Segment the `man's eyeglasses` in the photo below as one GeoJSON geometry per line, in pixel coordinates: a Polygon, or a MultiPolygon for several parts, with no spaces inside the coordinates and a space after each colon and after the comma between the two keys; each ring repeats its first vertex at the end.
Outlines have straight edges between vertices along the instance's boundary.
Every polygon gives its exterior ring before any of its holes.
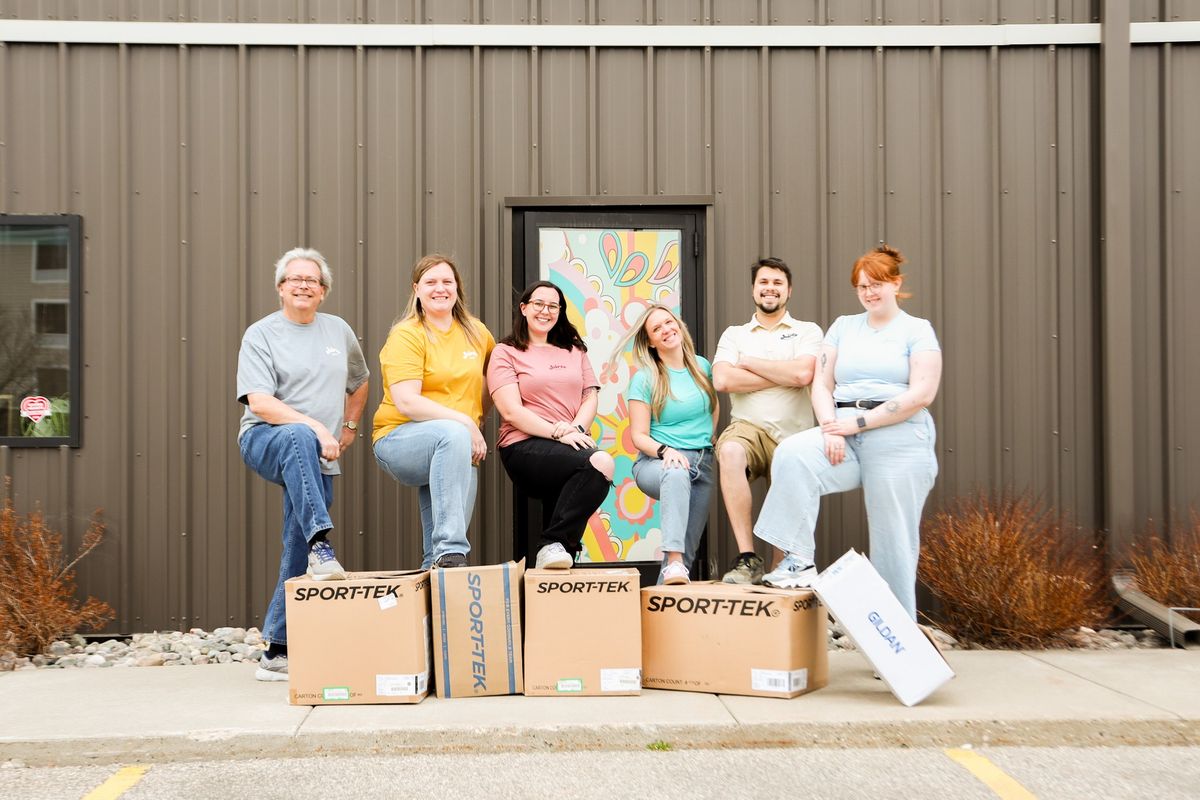
{"type": "Polygon", "coordinates": [[[551,313],[557,313],[561,308],[560,304],[551,302],[549,303],[534,299],[525,304],[539,312],[545,310],[551,313]]]}
{"type": "Polygon", "coordinates": [[[310,286],[314,288],[318,287],[322,285],[321,279],[312,277],[291,275],[284,280],[290,286],[296,288],[305,288],[310,286]]]}

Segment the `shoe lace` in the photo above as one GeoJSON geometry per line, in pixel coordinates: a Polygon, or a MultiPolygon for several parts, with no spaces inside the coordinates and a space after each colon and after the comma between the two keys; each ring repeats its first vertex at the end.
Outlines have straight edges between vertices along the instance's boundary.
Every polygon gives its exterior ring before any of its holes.
{"type": "Polygon", "coordinates": [[[319,563],[326,563],[335,560],[335,556],[331,545],[326,542],[319,542],[313,546],[312,551],[319,563]]]}

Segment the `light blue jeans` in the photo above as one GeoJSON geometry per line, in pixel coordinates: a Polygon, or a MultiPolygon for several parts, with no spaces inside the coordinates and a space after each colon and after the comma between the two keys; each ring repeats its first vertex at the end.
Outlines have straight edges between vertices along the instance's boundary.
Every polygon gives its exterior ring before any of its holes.
{"type": "MultiPolygon", "coordinates": [[[[689,469],[676,468],[664,469],[662,460],[639,454],[632,468],[634,479],[639,489],[659,502],[663,557],[662,568],[667,564],[666,552],[683,552],[683,564],[690,571],[708,519],[709,502],[713,486],[713,450],[709,448],[702,450],[678,450],[688,459],[689,469]]],[[[660,569],[659,584],[663,580],[660,569]]]]}
{"type": "MultiPolygon", "coordinates": [[[[938,471],[935,450],[936,433],[931,415],[924,409],[906,421],[846,437],[846,456],[842,463],[834,467],[825,456],[823,435],[819,427],[803,431],[782,441],[775,452],[771,470],[771,485],[754,529],[755,536],[812,564],[815,560],[815,532],[821,496],[863,487],[868,522],[870,560],[911,616],[916,619],[916,574],[919,551],[919,526],[923,507],[938,471]]],[[[859,415],[858,409],[838,409],[838,418],[859,415]]]]}
{"type": "Polygon", "coordinates": [[[308,566],[309,543],[314,536],[333,527],[329,513],[333,500],[333,478],[320,472],[320,444],[314,431],[305,424],[257,424],[247,429],[239,438],[239,449],[244,463],[263,478],[283,487],[282,549],[277,584],[269,602],[262,629],[263,638],[270,644],[287,644],[285,581],[305,574],[308,566]]]}
{"type": "Polygon", "coordinates": [[[471,434],[463,424],[448,420],[429,420],[403,423],[374,444],[375,458],[380,467],[401,484],[418,487],[419,505],[423,538],[422,569],[429,569],[438,558],[448,553],[460,553],[466,556],[470,551],[467,530],[474,508],[477,489],[477,469],[471,465],[471,434]]]}

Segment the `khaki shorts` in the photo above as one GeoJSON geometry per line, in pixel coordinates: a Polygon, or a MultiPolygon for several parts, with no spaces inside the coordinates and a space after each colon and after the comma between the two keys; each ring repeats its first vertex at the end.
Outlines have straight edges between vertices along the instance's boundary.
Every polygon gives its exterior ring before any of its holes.
{"type": "Polygon", "coordinates": [[[736,442],[741,445],[746,454],[748,479],[752,480],[769,475],[770,467],[777,444],[776,440],[765,430],[751,423],[741,420],[733,420],[723,431],[717,440],[715,449],[719,463],[722,444],[729,442],[736,442]]]}

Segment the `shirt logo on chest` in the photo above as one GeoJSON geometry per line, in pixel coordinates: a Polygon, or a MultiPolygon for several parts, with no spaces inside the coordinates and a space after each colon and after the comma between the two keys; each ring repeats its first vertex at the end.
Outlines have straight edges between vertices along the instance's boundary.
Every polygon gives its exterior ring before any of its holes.
{"type": "Polygon", "coordinates": [[[463,359],[474,359],[478,358],[478,353],[472,350],[463,351],[463,359]]]}
{"type": "Polygon", "coordinates": [[[335,347],[331,346],[327,346],[325,349],[325,354],[328,356],[336,356],[341,355],[341,351],[335,347]]]}

